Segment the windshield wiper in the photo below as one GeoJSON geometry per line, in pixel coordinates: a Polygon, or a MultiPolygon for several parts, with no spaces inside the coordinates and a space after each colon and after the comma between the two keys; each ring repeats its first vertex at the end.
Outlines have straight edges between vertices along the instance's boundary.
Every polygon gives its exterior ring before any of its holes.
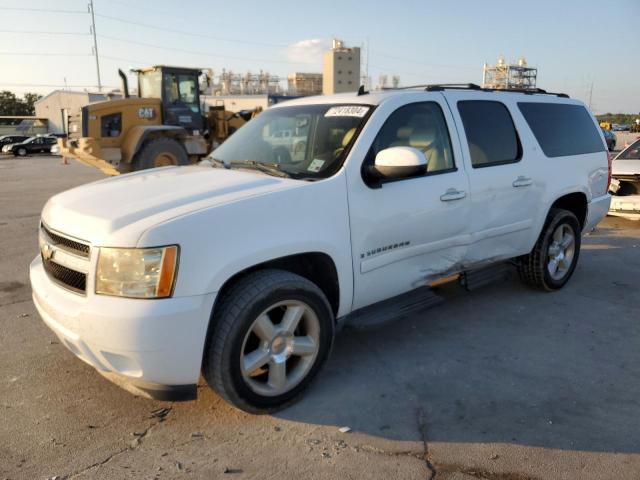
{"type": "Polygon", "coordinates": [[[214,167],[223,168],[228,168],[224,161],[221,160],[213,157],[208,157],[208,159],[212,162],[214,167]]]}
{"type": "MultiPolygon", "coordinates": [[[[223,163],[226,168],[231,168],[236,167],[257,170],[271,175],[280,177],[285,178],[290,178],[291,176],[289,173],[285,172],[280,169],[280,165],[275,163],[264,163],[253,160],[246,160],[242,161],[232,161],[228,163],[223,163]]],[[[219,162],[219,160],[215,160],[219,162]]]]}

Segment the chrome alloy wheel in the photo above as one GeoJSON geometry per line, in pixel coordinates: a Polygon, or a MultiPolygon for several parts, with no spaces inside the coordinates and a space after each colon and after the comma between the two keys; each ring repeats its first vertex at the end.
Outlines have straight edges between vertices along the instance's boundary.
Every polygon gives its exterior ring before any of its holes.
{"type": "Polygon", "coordinates": [[[241,373],[246,384],[257,394],[265,396],[278,396],[291,390],[303,380],[313,365],[318,353],[320,338],[320,323],[314,311],[305,303],[295,300],[277,302],[261,313],[253,323],[244,338],[241,353],[241,373]]]}
{"type": "Polygon", "coordinates": [[[566,224],[562,224],[557,227],[552,236],[552,241],[548,248],[548,261],[547,268],[550,275],[554,280],[561,280],[568,272],[571,267],[575,253],[575,237],[572,228],[566,224]]]}

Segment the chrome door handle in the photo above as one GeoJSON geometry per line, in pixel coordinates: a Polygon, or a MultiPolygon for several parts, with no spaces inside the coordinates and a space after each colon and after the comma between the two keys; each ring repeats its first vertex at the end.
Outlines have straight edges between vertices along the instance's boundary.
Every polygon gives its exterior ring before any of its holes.
{"type": "Polygon", "coordinates": [[[531,178],[523,176],[518,176],[517,178],[512,184],[515,188],[528,186],[532,185],[533,182],[531,178]]]}
{"type": "Polygon", "coordinates": [[[466,192],[464,191],[457,190],[453,188],[449,188],[445,193],[440,196],[440,200],[443,201],[449,201],[458,200],[466,197],[466,192]]]}

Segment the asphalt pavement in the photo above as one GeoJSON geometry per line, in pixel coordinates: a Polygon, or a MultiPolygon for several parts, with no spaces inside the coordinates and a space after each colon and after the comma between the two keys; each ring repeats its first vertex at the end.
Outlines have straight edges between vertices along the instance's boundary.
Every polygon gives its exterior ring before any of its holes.
{"type": "Polygon", "coordinates": [[[542,293],[525,288],[515,277],[468,293],[450,284],[440,290],[447,301],[425,312],[373,330],[341,332],[328,365],[300,403],[274,416],[249,416],[226,405],[201,381],[197,402],[169,403],[137,398],[109,382],[62,347],[39,318],[32,303],[27,268],[37,251],[37,226],[41,209],[49,195],[104,176],[97,170],[75,163],[64,167],[53,157],[29,157],[22,159],[0,158],[0,479],[312,479],[423,479],[466,480],[600,479],[640,479],[640,223],[610,217],[584,239],[578,269],[562,292],[542,293]]]}

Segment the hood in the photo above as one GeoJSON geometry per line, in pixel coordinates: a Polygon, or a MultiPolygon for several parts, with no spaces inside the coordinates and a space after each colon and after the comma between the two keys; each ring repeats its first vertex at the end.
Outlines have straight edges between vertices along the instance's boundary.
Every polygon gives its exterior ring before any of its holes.
{"type": "Polygon", "coordinates": [[[87,184],[61,193],[51,198],[44,207],[42,219],[49,227],[62,233],[101,246],[116,246],[127,247],[134,246],[144,231],[162,222],[196,211],[275,191],[302,185],[303,181],[268,176],[262,173],[206,167],[191,166],[187,167],[168,167],[138,172],[87,184]]]}

